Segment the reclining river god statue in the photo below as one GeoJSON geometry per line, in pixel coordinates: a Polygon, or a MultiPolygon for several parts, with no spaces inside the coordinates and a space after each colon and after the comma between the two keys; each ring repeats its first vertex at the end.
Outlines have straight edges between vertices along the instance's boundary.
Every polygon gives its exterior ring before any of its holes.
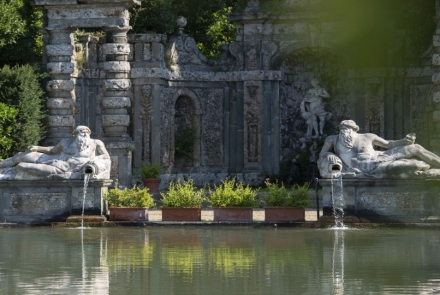
{"type": "Polygon", "coordinates": [[[374,177],[378,178],[389,177],[403,178],[416,176],[435,177],[440,177],[440,157],[424,148],[420,145],[414,143],[416,138],[415,133],[408,134],[405,138],[398,140],[386,140],[372,133],[366,133],[362,134],[358,133],[360,127],[352,120],[344,120],[339,125],[340,134],[336,135],[328,136],[325,141],[319,156],[318,167],[323,178],[331,178],[333,173],[340,172],[347,177],[374,177]],[[376,150],[377,146],[384,150],[376,150]]]}
{"type": "Polygon", "coordinates": [[[110,179],[110,157],[102,141],[90,138],[91,130],[86,126],[78,126],[73,132],[73,138],[62,139],[57,145],[48,147],[38,146],[30,146],[26,152],[21,152],[0,162],[0,180],[26,180],[56,178],[61,179],[82,179],[85,172],[92,174],[94,179],[110,179]]]}

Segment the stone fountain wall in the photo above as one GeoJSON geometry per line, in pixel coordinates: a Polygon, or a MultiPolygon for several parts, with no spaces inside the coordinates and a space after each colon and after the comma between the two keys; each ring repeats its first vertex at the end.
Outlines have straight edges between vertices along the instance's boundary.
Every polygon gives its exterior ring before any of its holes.
{"type": "Polygon", "coordinates": [[[277,175],[287,183],[309,181],[318,176],[315,162],[324,138],[310,138],[306,137],[307,123],[301,115],[300,104],[309,88],[311,78],[318,78],[330,96],[325,107],[333,116],[327,120],[324,134],[334,134],[341,119],[353,118],[361,128],[360,132],[372,132],[389,139],[398,139],[410,132],[417,132],[419,143],[431,150],[437,148],[437,97],[432,80],[437,81],[435,72],[428,57],[425,66],[414,68],[365,69],[354,71],[339,45],[341,28],[338,16],[322,10],[319,1],[290,1],[291,7],[279,16],[266,14],[260,9],[258,1],[250,1],[243,13],[231,15],[230,19],[237,25],[236,41],[222,46],[222,54],[219,60],[209,60],[199,51],[193,38],[185,33],[186,19],[179,18],[175,35],[168,36],[157,34],[130,35],[128,7],[139,3],[134,0],[115,1],[35,0],[36,4],[43,7],[48,18],[46,55],[51,79],[48,84],[49,130],[48,141],[68,136],[72,126],[79,124],[90,126],[95,137],[101,138],[106,144],[112,157],[112,179],[118,179],[121,184],[130,185],[139,168],[145,164],[158,162],[164,167],[163,188],[172,179],[189,175],[201,183],[213,181],[232,175],[256,185],[268,176],[277,175]],[[183,129],[190,129],[196,134],[188,156],[182,157],[176,152],[178,133],[183,129]],[[84,36],[73,45],[72,33],[75,28],[97,28],[105,31],[105,36],[98,37],[84,36]]]}
{"type": "MultiPolygon", "coordinates": [[[[84,192],[84,182],[81,180],[52,180],[48,181],[40,180],[0,181],[0,223],[43,224],[41,223],[64,221],[71,215],[81,215],[84,192]]],[[[93,180],[88,183],[84,208],[85,215],[103,215],[107,213],[106,206],[103,200],[103,196],[107,189],[113,182],[109,180],[93,180]]]]}

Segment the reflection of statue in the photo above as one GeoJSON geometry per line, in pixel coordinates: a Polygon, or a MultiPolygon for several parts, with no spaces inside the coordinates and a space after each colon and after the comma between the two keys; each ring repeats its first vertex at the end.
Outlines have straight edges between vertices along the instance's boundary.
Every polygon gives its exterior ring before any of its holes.
{"type": "Polygon", "coordinates": [[[318,80],[312,78],[311,83],[313,88],[309,89],[306,94],[300,105],[301,112],[302,116],[306,121],[308,127],[307,132],[307,137],[312,137],[312,131],[316,132],[315,133],[315,138],[323,134],[326,118],[327,120],[331,117],[331,113],[325,111],[324,105],[323,98],[329,98],[330,96],[325,89],[320,87],[318,80]]]}
{"type": "Polygon", "coordinates": [[[19,153],[12,157],[4,160],[0,163],[0,179],[38,179],[51,178],[78,179],[82,178],[85,166],[89,164],[95,172],[95,179],[108,179],[110,172],[110,157],[102,141],[90,138],[90,129],[85,126],[78,126],[73,133],[74,138],[69,138],[63,139],[55,146],[48,147],[36,146],[30,146],[27,152],[19,153]]]}
{"type": "Polygon", "coordinates": [[[432,167],[440,168],[440,157],[428,151],[418,144],[414,144],[415,138],[415,134],[408,134],[404,139],[398,140],[386,140],[372,133],[358,134],[359,128],[353,120],[346,120],[341,122],[339,126],[340,134],[327,137],[320,153],[318,164],[320,171],[322,177],[331,177],[331,172],[332,168],[342,168],[342,172],[350,172],[360,176],[364,175],[369,176],[381,177],[385,174],[391,174],[410,173],[431,175],[436,176],[440,170],[436,169],[428,170],[432,167]],[[388,149],[384,151],[380,151],[373,149],[376,146],[388,149]]]}

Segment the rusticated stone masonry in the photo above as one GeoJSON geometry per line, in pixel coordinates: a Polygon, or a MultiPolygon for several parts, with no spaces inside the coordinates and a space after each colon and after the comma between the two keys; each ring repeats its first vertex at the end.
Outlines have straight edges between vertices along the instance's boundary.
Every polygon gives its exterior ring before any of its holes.
{"type": "Polygon", "coordinates": [[[51,78],[47,85],[48,96],[47,105],[49,111],[48,118],[48,135],[47,142],[53,144],[59,141],[59,139],[69,137],[75,124],[75,121],[73,116],[75,103],[74,83],[70,76],[74,71],[74,65],[71,60],[73,52],[72,33],[69,29],[48,28],[49,38],[49,43],[45,48],[48,59],[47,68],[51,78]]]}
{"type": "MultiPolygon", "coordinates": [[[[432,62],[434,66],[434,71],[433,75],[432,80],[434,84],[433,101],[434,108],[433,113],[433,120],[436,130],[440,131],[440,1],[438,0],[436,2],[436,11],[437,11],[435,19],[437,26],[433,39],[434,52],[432,62]]],[[[433,139],[431,139],[431,148],[436,152],[440,152],[440,136],[439,132],[437,132],[433,139]]]]}
{"type": "Polygon", "coordinates": [[[103,50],[107,60],[102,64],[106,73],[106,79],[104,83],[105,92],[102,103],[104,110],[104,114],[102,118],[104,131],[106,137],[112,137],[116,138],[125,137],[129,137],[127,133],[127,128],[130,122],[130,118],[127,110],[131,105],[130,92],[131,86],[131,82],[129,78],[130,64],[128,61],[128,56],[130,52],[130,47],[127,41],[127,33],[131,27],[111,27],[107,29],[107,44],[103,44],[103,50]]]}

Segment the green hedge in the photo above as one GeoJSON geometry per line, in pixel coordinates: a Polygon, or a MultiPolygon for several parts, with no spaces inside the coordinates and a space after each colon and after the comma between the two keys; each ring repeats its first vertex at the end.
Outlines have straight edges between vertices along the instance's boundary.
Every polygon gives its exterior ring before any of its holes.
{"type": "Polygon", "coordinates": [[[41,121],[44,117],[43,106],[44,92],[41,86],[40,82],[42,75],[36,72],[32,66],[26,65],[13,67],[5,66],[0,69],[0,103],[4,104],[0,107],[0,123],[2,131],[0,135],[1,144],[6,143],[0,150],[0,157],[5,158],[25,150],[28,146],[37,144],[42,138],[44,134],[44,128],[41,121]]]}

